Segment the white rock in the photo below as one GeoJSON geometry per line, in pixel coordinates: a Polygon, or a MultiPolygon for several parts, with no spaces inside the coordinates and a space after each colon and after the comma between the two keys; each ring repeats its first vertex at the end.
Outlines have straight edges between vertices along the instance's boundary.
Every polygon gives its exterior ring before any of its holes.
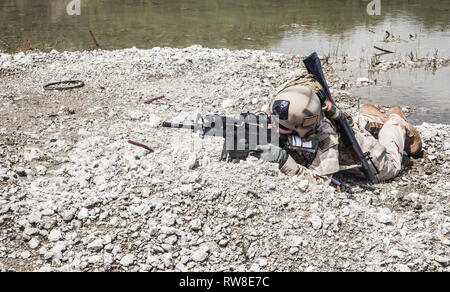
{"type": "Polygon", "coordinates": [[[209,248],[208,248],[205,246],[200,248],[191,255],[191,259],[196,262],[201,262],[205,261],[208,257],[209,248]]]}
{"type": "Polygon", "coordinates": [[[76,210],[74,209],[70,210],[68,210],[64,211],[64,212],[62,216],[63,221],[68,222],[72,221],[75,216],[76,212],[76,210]]]}
{"type": "Polygon", "coordinates": [[[388,225],[395,225],[395,217],[388,208],[383,208],[377,215],[378,221],[381,223],[388,225]]]}
{"type": "Polygon", "coordinates": [[[359,83],[368,83],[369,81],[370,80],[366,77],[361,77],[357,79],[356,82],[359,83]]]}
{"type": "Polygon", "coordinates": [[[61,236],[61,231],[57,229],[53,229],[50,233],[48,237],[48,240],[52,242],[54,242],[60,240],[62,235],[61,236]]]}
{"type": "Polygon", "coordinates": [[[155,128],[161,125],[161,118],[157,116],[152,114],[153,115],[150,115],[148,119],[148,123],[149,127],[154,128],[155,128]]]}
{"type": "Polygon", "coordinates": [[[109,253],[105,253],[103,259],[104,264],[112,264],[113,262],[113,258],[111,254],[109,253]]]}
{"type": "Polygon", "coordinates": [[[88,209],[84,208],[82,208],[79,212],[77,217],[80,221],[81,220],[88,218],[89,214],[89,213],[88,209]]]}
{"type": "Polygon", "coordinates": [[[199,231],[202,227],[202,224],[200,219],[195,219],[190,222],[190,226],[191,230],[195,231],[199,231]]]}
{"type": "Polygon", "coordinates": [[[312,226],[315,230],[319,230],[322,226],[322,220],[319,216],[315,215],[314,215],[308,220],[311,222],[312,226]]]}
{"type": "Polygon", "coordinates": [[[37,212],[33,212],[28,216],[28,220],[30,224],[36,224],[41,222],[41,213],[36,211],[37,212]]]}
{"type": "Polygon", "coordinates": [[[100,262],[102,260],[102,256],[100,255],[93,255],[88,258],[88,263],[93,264],[100,262]]]}
{"type": "Polygon", "coordinates": [[[397,249],[393,248],[394,249],[389,250],[389,255],[395,258],[395,257],[400,258],[402,258],[406,255],[403,252],[397,249]]]}
{"type": "Polygon", "coordinates": [[[259,265],[256,263],[255,263],[250,267],[250,271],[253,272],[260,272],[260,268],[261,269],[259,265]]]}
{"type": "Polygon", "coordinates": [[[303,239],[301,237],[297,236],[293,236],[292,241],[292,246],[296,247],[294,246],[297,246],[298,247],[302,245],[303,239]]]}
{"type": "Polygon", "coordinates": [[[186,162],[186,166],[187,168],[192,170],[195,166],[197,162],[197,155],[194,151],[193,153],[191,153],[187,161],[186,162]]]}
{"type": "Polygon", "coordinates": [[[267,261],[268,260],[264,258],[260,258],[258,261],[259,265],[262,267],[266,267],[268,263],[267,261]]]}
{"type": "Polygon", "coordinates": [[[446,267],[447,266],[450,264],[450,259],[446,257],[438,256],[438,255],[434,257],[435,261],[436,261],[442,265],[446,267]]]}
{"type": "Polygon", "coordinates": [[[403,264],[396,264],[395,267],[398,272],[411,272],[410,268],[407,266],[403,264]]]}
{"type": "Polygon", "coordinates": [[[27,148],[29,149],[25,149],[23,154],[24,158],[25,161],[30,162],[35,160],[39,160],[41,158],[42,154],[42,153],[39,149],[33,148],[27,148]]]}
{"type": "Polygon", "coordinates": [[[97,251],[102,249],[104,245],[102,239],[97,239],[93,241],[87,245],[87,247],[88,249],[97,250],[97,251]]]}
{"type": "Polygon", "coordinates": [[[440,238],[441,243],[445,245],[450,246],[450,240],[443,236],[438,237],[440,238]]]}
{"type": "Polygon", "coordinates": [[[51,248],[50,252],[54,254],[55,255],[60,254],[64,251],[66,250],[66,243],[63,241],[57,241],[54,246],[51,248]]]}
{"type": "Polygon", "coordinates": [[[31,253],[28,251],[23,251],[25,252],[22,252],[20,256],[22,257],[20,258],[27,259],[31,256],[31,253]]]}
{"type": "Polygon", "coordinates": [[[299,184],[298,184],[300,191],[304,192],[307,191],[309,185],[309,181],[307,180],[301,180],[299,184]]]}
{"type": "Polygon", "coordinates": [[[234,103],[234,100],[232,99],[227,99],[223,101],[221,105],[222,108],[225,109],[232,107],[234,103]]]}
{"type": "Polygon", "coordinates": [[[28,243],[29,247],[32,249],[34,249],[38,247],[40,243],[38,239],[34,238],[32,238],[28,243]]]}
{"type": "Polygon", "coordinates": [[[36,166],[35,168],[37,176],[38,175],[45,175],[47,172],[47,168],[44,166],[36,166]]]}
{"type": "Polygon", "coordinates": [[[443,150],[445,151],[450,150],[450,140],[446,140],[443,145],[443,150]]]}
{"type": "Polygon", "coordinates": [[[174,214],[170,213],[163,213],[161,217],[161,224],[167,226],[171,226],[175,224],[175,220],[176,218],[174,214]]]}
{"type": "Polygon", "coordinates": [[[133,264],[135,259],[133,254],[129,254],[125,255],[120,261],[120,264],[125,267],[127,267],[132,264],[133,264]]]}
{"type": "Polygon", "coordinates": [[[175,266],[174,270],[180,272],[188,272],[188,270],[183,263],[179,262],[181,263],[177,263],[175,266]]]}

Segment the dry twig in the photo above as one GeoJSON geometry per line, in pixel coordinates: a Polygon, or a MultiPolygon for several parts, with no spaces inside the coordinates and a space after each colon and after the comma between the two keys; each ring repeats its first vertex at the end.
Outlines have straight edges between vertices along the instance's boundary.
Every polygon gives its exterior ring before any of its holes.
{"type": "Polygon", "coordinates": [[[141,143],[135,141],[129,140],[128,139],[128,143],[132,144],[133,145],[141,147],[151,152],[153,152],[155,151],[151,148],[141,143]]]}
{"type": "Polygon", "coordinates": [[[162,96],[157,97],[144,101],[145,104],[149,104],[157,100],[164,98],[165,97],[164,95],[162,96]]]}
{"type": "Polygon", "coordinates": [[[395,52],[391,51],[385,49],[379,48],[381,47],[374,46],[374,48],[384,52],[385,53],[393,53],[395,52]]]}

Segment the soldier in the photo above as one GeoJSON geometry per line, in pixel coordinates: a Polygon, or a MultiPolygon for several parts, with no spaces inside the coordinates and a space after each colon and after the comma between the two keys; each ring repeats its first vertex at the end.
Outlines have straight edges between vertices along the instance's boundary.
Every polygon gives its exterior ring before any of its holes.
{"type": "MultiPolygon", "coordinates": [[[[283,85],[270,103],[267,113],[277,115],[279,119],[279,133],[284,134],[297,134],[305,141],[311,141],[315,140],[317,145],[315,153],[286,148],[284,149],[271,144],[258,146],[256,156],[268,162],[278,163],[281,172],[287,175],[302,175],[306,177],[313,183],[322,183],[329,184],[333,174],[342,170],[346,170],[364,178],[364,173],[355,165],[350,153],[339,140],[339,136],[332,123],[325,115],[327,108],[322,108],[320,101],[316,93],[321,86],[309,75],[283,85]]],[[[403,152],[413,156],[421,152],[422,144],[419,132],[414,127],[406,118],[400,107],[393,107],[385,114],[381,113],[374,105],[366,104],[360,110],[358,115],[352,119],[351,125],[362,151],[371,153],[372,161],[379,172],[378,177],[380,181],[392,179],[400,172],[403,152]]]]}

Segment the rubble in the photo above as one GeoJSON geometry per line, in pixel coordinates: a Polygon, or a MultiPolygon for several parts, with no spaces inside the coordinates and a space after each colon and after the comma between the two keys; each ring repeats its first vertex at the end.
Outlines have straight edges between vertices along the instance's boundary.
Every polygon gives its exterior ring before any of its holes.
{"type": "MultiPolygon", "coordinates": [[[[278,85],[293,77],[300,64],[297,56],[248,50],[209,49],[195,46],[183,49],[155,48],[150,50],[130,49],[111,51],[58,52],[44,53],[35,51],[13,55],[0,54],[0,96],[12,96],[0,100],[0,271],[319,271],[449,271],[449,157],[450,125],[424,123],[417,126],[423,138],[425,154],[418,158],[405,158],[402,173],[392,180],[371,186],[364,181],[339,173],[343,193],[330,186],[311,185],[303,178],[292,178],[279,173],[278,166],[253,158],[237,163],[219,162],[223,139],[211,137],[202,138],[183,129],[168,129],[160,126],[162,121],[191,122],[199,112],[231,115],[262,110],[278,85]],[[43,85],[53,81],[70,79],[83,80],[86,87],[64,92],[44,92],[43,85]],[[153,152],[128,144],[129,139],[141,141],[152,148],[153,152]],[[157,96],[166,96],[147,105],[143,102],[157,96]],[[67,108],[77,109],[69,114],[67,108]]],[[[337,102],[352,114],[356,112],[357,99],[340,88],[340,80],[327,64],[325,70],[337,102]]]]}

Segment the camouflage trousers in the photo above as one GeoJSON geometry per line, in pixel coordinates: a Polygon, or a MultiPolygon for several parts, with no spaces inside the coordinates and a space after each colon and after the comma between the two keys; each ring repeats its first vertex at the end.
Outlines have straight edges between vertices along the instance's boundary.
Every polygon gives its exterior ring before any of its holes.
{"type": "Polygon", "coordinates": [[[405,146],[406,132],[405,128],[407,124],[399,115],[395,114],[390,115],[389,119],[385,123],[378,117],[360,114],[354,118],[355,123],[353,127],[355,131],[355,135],[360,145],[363,152],[370,152],[371,154],[372,160],[379,172],[378,177],[381,181],[388,180],[394,177],[400,172],[401,168],[404,146],[405,146]],[[375,138],[369,131],[371,127],[382,127],[378,134],[378,139],[375,138]]]}

